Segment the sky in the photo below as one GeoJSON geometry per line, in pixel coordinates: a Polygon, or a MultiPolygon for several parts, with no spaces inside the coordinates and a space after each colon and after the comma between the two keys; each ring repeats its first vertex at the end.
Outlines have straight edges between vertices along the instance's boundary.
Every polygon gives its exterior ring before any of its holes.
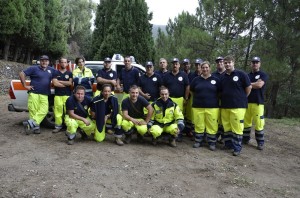
{"type": "MultiPolygon", "coordinates": [[[[191,14],[195,14],[196,13],[196,9],[198,6],[198,0],[145,0],[149,8],[149,12],[153,11],[153,18],[151,22],[152,24],[159,25],[166,25],[169,19],[169,18],[173,20],[179,14],[183,11],[187,11],[191,14]]],[[[99,3],[100,0],[93,0],[94,2],[99,3]]]]}

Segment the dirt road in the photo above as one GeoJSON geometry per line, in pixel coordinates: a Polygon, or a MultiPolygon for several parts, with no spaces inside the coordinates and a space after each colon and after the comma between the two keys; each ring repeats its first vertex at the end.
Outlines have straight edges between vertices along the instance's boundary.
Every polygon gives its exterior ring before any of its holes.
{"type": "Polygon", "coordinates": [[[300,124],[293,126],[284,125],[277,120],[267,120],[266,135],[266,146],[264,151],[258,151],[255,146],[255,141],[251,140],[250,145],[244,146],[241,156],[235,158],[228,152],[219,149],[213,152],[204,147],[197,149],[192,148],[193,142],[188,139],[178,145],[176,149],[162,143],[155,147],[150,144],[150,139],[143,144],[135,142],[121,147],[114,144],[112,135],[103,143],[97,143],[91,140],[85,141],[78,138],[74,145],[70,146],[66,144],[66,136],[62,133],[52,134],[50,129],[42,128],[40,135],[24,135],[21,122],[27,118],[27,113],[16,113],[7,111],[7,105],[9,101],[7,96],[0,96],[1,103],[0,108],[1,113],[0,118],[0,197],[149,197],[273,197],[300,197],[300,124]]]}

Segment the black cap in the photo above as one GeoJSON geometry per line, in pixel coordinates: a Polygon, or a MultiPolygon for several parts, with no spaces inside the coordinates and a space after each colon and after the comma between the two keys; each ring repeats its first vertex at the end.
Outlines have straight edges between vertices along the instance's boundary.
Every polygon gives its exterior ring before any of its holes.
{"type": "Polygon", "coordinates": [[[40,60],[49,60],[49,57],[46,55],[42,55],[40,58],[40,60]]]}

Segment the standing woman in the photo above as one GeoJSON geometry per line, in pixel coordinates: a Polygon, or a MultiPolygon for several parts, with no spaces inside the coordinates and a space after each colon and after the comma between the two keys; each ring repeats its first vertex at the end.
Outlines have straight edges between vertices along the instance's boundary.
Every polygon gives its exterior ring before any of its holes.
{"type": "Polygon", "coordinates": [[[195,148],[202,146],[203,139],[205,131],[207,134],[207,139],[209,146],[210,150],[214,151],[216,147],[216,135],[218,128],[219,101],[218,97],[220,90],[220,80],[212,75],[211,74],[210,62],[204,61],[201,65],[201,70],[202,74],[194,79],[191,84],[190,89],[193,94],[193,102],[192,107],[193,119],[198,122],[194,122],[195,126],[195,142],[193,146],[195,148]]]}
{"type": "Polygon", "coordinates": [[[119,110],[118,101],[116,97],[112,94],[111,95],[112,89],[112,88],[111,84],[104,84],[103,83],[102,88],[100,83],[97,84],[97,89],[100,91],[101,88],[101,93],[93,99],[91,105],[90,110],[92,118],[96,120],[96,127],[95,131],[94,138],[97,142],[102,142],[105,138],[105,132],[108,130],[114,130],[116,139],[116,143],[122,147],[123,143],[121,139],[122,135],[121,130],[122,117],[118,114],[119,110]]]}

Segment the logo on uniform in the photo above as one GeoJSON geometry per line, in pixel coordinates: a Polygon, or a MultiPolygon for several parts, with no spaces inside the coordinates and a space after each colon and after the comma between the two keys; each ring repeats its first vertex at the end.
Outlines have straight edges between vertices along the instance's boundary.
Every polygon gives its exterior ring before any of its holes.
{"type": "Polygon", "coordinates": [[[181,81],[184,79],[180,76],[179,78],[178,76],[178,80],[181,81]]]}
{"type": "Polygon", "coordinates": [[[69,75],[65,75],[65,79],[69,79],[69,75]]]}
{"type": "Polygon", "coordinates": [[[211,80],[211,84],[215,85],[216,83],[216,81],[215,80],[211,80]]]}
{"type": "Polygon", "coordinates": [[[256,75],[255,78],[255,79],[259,79],[260,77],[260,75],[256,75]]]}
{"type": "Polygon", "coordinates": [[[160,110],[156,110],[156,114],[161,114],[162,111],[160,110]]]}
{"type": "Polygon", "coordinates": [[[85,104],[84,109],[88,109],[88,106],[86,105],[85,104]]]}
{"type": "Polygon", "coordinates": [[[51,70],[47,70],[49,74],[50,73],[51,75],[51,70]]]}
{"type": "Polygon", "coordinates": [[[113,73],[110,73],[109,76],[112,77],[113,77],[113,73]]]}
{"type": "Polygon", "coordinates": [[[238,81],[239,79],[239,77],[238,76],[234,76],[233,79],[233,81],[238,81]]]}
{"type": "Polygon", "coordinates": [[[156,81],[157,81],[157,78],[155,77],[151,80],[156,81]]]}

